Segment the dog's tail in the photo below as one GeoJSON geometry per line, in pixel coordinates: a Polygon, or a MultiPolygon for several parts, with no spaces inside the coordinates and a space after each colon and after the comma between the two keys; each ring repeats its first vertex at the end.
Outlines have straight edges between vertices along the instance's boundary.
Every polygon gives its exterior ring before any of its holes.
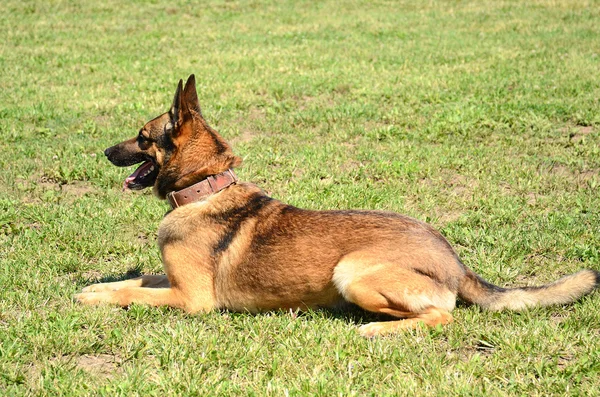
{"type": "Polygon", "coordinates": [[[495,311],[504,309],[519,310],[535,306],[545,306],[569,303],[591,292],[600,285],[600,272],[588,269],[564,277],[553,283],[541,286],[516,288],[502,288],[489,283],[471,270],[465,267],[466,272],[460,284],[458,291],[458,297],[467,302],[476,304],[486,309],[495,311]]]}

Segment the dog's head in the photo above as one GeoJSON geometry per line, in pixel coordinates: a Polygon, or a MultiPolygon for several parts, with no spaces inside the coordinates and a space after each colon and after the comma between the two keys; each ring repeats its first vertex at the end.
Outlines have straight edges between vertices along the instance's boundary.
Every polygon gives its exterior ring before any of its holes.
{"type": "Polygon", "coordinates": [[[114,165],[124,167],[142,163],[124,182],[123,189],[139,190],[152,186],[155,194],[163,200],[169,192],[185,188],[209,176],[214,175],[240,165],[242,160],[233,154],[229,145],[206,122],[202,116],[195,85],[195,77],[191,74],[183,89],[183,80],[179,82],[172,105],[169,111],[146,123],[136,137],[106,149],[104,153],[114,165]]]}

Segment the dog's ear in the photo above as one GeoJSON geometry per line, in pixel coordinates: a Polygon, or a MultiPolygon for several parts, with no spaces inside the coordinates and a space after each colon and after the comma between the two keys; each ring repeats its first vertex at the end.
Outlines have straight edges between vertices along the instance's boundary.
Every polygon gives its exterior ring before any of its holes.
{"type": "Polygon", "coordinates": [[[182,109],[185,116],[193,116],[195,112],[198,116],[202,117],[200,106],[196,89],[196,85],[194,73],[189,77],[185,85],[183,92],[182,105],[183,109],[182,109]]]}
{"type": "Polygon", "coordinates": [[[180,79],[174,98],[173,103],[169,112],[173,126],[175,126],[181,118],[181,114],[180,113],[182,109],[182,93],[183,81],[180,79]]]}

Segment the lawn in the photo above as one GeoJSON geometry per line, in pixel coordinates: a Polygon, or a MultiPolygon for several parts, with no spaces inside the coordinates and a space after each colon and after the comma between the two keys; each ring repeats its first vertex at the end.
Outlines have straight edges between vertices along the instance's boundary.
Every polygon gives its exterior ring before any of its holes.
{"type": "Polygon", "coordinates": [[[600,2],[573,0],[537,1],[206,1],[196,5],[181,1],[3,1],[0,6],[0,395],[210,396],[483,395],[594,395],[600,388],[600,294],[596,292],[574,304],[520,312],[487,313],[475,306],[458,305],[454,323],[442,328],[417,330],[390,337],[362,339],[355,328],[370,318],[365,312],[275,312],[256,315],[222,312],[192,315],[166,308],[81,307],[71,296],[90,283],[162,271],[155,233],[168,205],[147,192],[121,192],[122,181],[130,172],[110,165],[102,153],[104,148],[135,135],[144,122],[168,109],[178,80],[194,72],[204,115],[245,160],[237,175],[258,185],[285,202],[310,209],[376,209],[400,212],[431,223],[442,231],[470,267],[494,284],[519,286],[546,283],[583,268],[600,268],[600,2]]]}

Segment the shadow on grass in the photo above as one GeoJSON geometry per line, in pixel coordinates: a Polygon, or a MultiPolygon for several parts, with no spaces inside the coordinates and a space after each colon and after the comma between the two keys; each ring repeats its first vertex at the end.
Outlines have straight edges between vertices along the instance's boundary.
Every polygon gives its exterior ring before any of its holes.
{"type": "Polygon", "coordinates": [[[234,316],[245,316],[249,315],[258,318],[263,317],[270,317],[274,315],[289,316],[291,312],[295,318],[311,320],[340,320],[352,325],[359,325],[376,321],[383,321],[398,320],[398,319],[388,315],[369,312],[352,303],[347,303],[337,308],[318,308],[305,311],[295,310],[276,309],[257,313],[243,312],[234,312],[226,309],[222,309],[218,312],[234,316]]]}
{"type": "Polygon", "coordinates": [[[79,278],[78,282],[84,287],[91,284],[102,283],[107,283],[127,280],[130,279],[142,276],[143,273],[140,271],[142,270],[141,266],[128,269],[125,273],[119,274],[113,274],[100,277],[86,276],[79,278]]]}

